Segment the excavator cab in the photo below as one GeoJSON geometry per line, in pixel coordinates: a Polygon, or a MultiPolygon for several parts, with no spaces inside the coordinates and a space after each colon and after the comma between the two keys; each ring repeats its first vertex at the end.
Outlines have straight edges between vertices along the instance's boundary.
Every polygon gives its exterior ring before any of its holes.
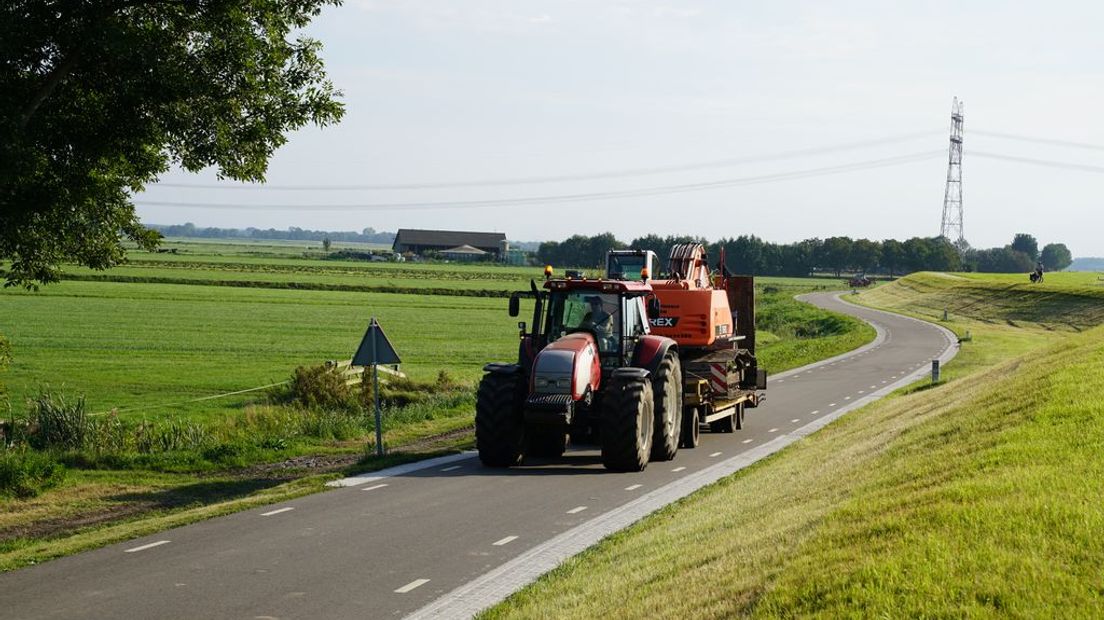
{"type": "Polygon", "coordinates": [[[613,280],[621,280],[644,281],[657,275],[657,258],[655,252],[648,250],[614,250],[607,253],[606,278],[613,280]]]}

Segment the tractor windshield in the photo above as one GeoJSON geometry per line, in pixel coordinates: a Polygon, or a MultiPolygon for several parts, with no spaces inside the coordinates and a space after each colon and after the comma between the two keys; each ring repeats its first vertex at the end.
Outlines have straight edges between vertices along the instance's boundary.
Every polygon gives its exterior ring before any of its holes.
{"type": "Polygon", "coordinates": [[[621,304],[618,295],[588,291],[572,291],[552,295],[550,301],[548,326],[549,342],[575,331],[588,331],[595,334],[600,353],[611,353],[619,350],[621,322],[620,309],[621,304]]]}

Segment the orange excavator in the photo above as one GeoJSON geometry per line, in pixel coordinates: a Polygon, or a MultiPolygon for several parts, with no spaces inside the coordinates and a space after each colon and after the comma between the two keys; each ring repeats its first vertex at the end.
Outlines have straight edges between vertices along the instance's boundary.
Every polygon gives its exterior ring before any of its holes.
{"type": "MultiPolygon", "coordinates": [[[[683,446],[696,446],[698,425],[707,423],[713,432],[730,432],[743,427],[745,409],[757,407],[763,397],[757,390],[766,390],[766,372],[758,368],[755,356],[754,282],[752,277],[731,275],[724,263],[723,253],[716,271],[711,273],[702,243],[676,244],[671,250],[666,271],[662,278],[651,279],[651,285],[660,307],[659,315],[649,319],[651,333],[673,339],[678,345],[683,374],[684,399],[683,446]]],[[[649,250],[619,250],[610,252],[607,258],[607,277],[617,279],[641,272],[646,277],[655,271],[656,255],[649,250]]]]}

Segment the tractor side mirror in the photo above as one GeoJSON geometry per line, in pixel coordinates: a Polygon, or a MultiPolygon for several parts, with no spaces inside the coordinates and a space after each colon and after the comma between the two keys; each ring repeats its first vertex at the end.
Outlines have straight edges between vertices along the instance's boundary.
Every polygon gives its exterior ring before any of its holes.
{"type": "Polygon", "coordinates": [[[647,300],[647,314],[649,319],[659,318],[661,311],[661,305],[659,299],[656,297],[652,297],[647,300]]]}
{"type": "Polygon", "coordinates": [[[520,302],[519,297],[511,296],[509,300],[509,316],[514,317],[518,317],[520,310],[520,302]]]}

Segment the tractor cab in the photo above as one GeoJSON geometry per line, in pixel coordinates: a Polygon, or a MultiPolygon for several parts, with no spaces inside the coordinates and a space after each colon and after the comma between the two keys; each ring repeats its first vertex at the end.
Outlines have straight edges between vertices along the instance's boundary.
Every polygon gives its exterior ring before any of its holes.
{"type": "Polygon", "coordinates": [[[643,299],[647,292],[604,290],[600,287],[590,288],[575,287],[560,289],[552,289],[547,296],[544,341],[549,343],[557,341],[571,334],[583,333],[593,336],[603,368],[613,368],[625,365],[629,362],[637,339],[649,332],[647,315],[643,299]]]}
{"type": "Polygon", "coordinates": [[[637,341],[650,333],[649,319],[659,316],[659,304],[647,280],[616,280],[588,278],[580,272],[568,271],[565,278],[553,278],[551,270],[547,269],[543,292],[533,283],[531,291],[515,293],[511,298],[510,315],[516,317],[519,313],[518,299],[522,297],[534,298],[535,302],[531,331],[524,322],[520,323],[522,339],[520,357],[524,367],[544,348],[573,334],[587,334],[591,336],[603,369],[617,368],[631,364],[637,341]]]}

